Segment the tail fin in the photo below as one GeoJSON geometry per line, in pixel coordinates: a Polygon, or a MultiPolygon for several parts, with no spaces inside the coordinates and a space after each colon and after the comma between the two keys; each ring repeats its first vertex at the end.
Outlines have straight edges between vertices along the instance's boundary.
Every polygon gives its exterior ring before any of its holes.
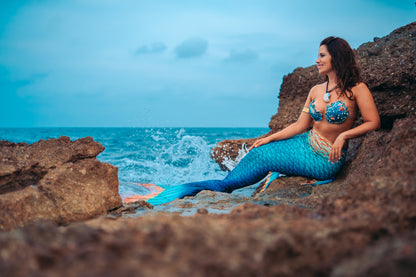
{"type": "Polygon", "coordinates": [[[319,185],[327,184],[332,182],[336,179],[333,178],[332,179],[317,181],[316,182],[312,184],[312,186],[319,185]]]}
{"type": "Polygon", "coordinates": [[[156,196],[146,201],[149,203],[153,205],[159,205],[167,203],[179,198],[182,198],[186,196],[191,196],[195,195],[206,188],[197,183],[191,183],[187,184],[177,185],[170,187],[166,188],[166,189],[156,196]]]}
{"type": "Polygon", "coordinates": [[[260,191],[260,192],[264,192],[267,189],[271,182],[279,177],[280,173],[276,172],[269,172],[268,178],[266,180],[263,187],[260,191]]]}

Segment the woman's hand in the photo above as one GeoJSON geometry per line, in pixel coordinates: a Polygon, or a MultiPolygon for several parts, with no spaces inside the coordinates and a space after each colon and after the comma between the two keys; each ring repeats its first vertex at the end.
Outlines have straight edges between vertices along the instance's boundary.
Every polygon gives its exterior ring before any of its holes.
{"type": "Polygon", "coordinates": [[[256,148],[260,146],[268,143],[272,141],[271,140],[270,136],[268,137],[267,137],[257,140],[249,149],[250,152],[253,148],[256,148]]]}
{"type": "Polygon", "coordinates": [[[331,150],[329,157],[329,162],[330,162],[334,163],[339,161],[341,158],[342,154],[342,150],[346,141],[343,134],[341,133],[336,139],[333,144],[331,150]]]}

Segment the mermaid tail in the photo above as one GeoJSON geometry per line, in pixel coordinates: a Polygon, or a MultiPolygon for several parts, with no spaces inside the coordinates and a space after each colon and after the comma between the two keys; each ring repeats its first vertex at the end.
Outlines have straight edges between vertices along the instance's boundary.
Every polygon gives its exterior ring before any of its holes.
{"type": "Polygon", "coordinates": [[[288,139],[269,143],[252,149],[228,175],[222,180],[210,180],[199,182],[195,182],[167,188],[160,194],[148,200],[151,205],[157,205],[169,202],[179,198],[194,195],[203,190],[210,190],[224,192],[231,192],[236,189],[248,186],[256,183],[263,179],[270,172],[278,172],[290,176],[301,176],[313,179],[322,180],[334,179],[337,172],[341,169],[345,159],[345,151],[339,161],[334,163],[328,161],[331,145],[328,141],[312,129],[307,132],[288,139]]]}

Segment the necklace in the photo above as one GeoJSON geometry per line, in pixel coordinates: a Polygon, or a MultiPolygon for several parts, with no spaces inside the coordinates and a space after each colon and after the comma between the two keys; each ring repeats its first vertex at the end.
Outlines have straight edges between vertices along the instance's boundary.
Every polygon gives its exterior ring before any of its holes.
{"type": "Polygon", "coordinates": [[[339,86],[337,85],[331,89],[329,91],[328,88],[329,82],[328,80],[326,87],[326,93],[324,94],[324,98],[323,96],[325,102],[330,102],[330,93],[339,86]]]}

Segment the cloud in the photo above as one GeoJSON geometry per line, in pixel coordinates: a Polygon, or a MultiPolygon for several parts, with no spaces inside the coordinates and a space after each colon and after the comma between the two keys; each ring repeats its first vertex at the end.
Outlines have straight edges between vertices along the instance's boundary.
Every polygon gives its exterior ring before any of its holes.
{"type": "Polygon", "coordinates": [[[206,52],[208,47],[208,43],[207,40],[200,38],[190,38],[184,41],[175,48],[176,57],[179,58],[192,58],[202,56],[206,52]]]}
{"type": "Polygon", "coordinates": [[[244,49],[246,50],[231,50],[228,57],[223,60],[226,62],[230,62],[235,63],[233,62],[240,63],[245,63],[252,62],[257,59],[258,59],[258,55],[254,50],[248,49],[244,49]]]}
{"type": "Polygon", "coordinates": [[[156,42],[149,45],[143,45],[139,47],[138,48],[135,52],[136,55],[149,54],[153,54],[160,53],[164,52],[167,48],[167,46],[162,42],[156,42]]]}

